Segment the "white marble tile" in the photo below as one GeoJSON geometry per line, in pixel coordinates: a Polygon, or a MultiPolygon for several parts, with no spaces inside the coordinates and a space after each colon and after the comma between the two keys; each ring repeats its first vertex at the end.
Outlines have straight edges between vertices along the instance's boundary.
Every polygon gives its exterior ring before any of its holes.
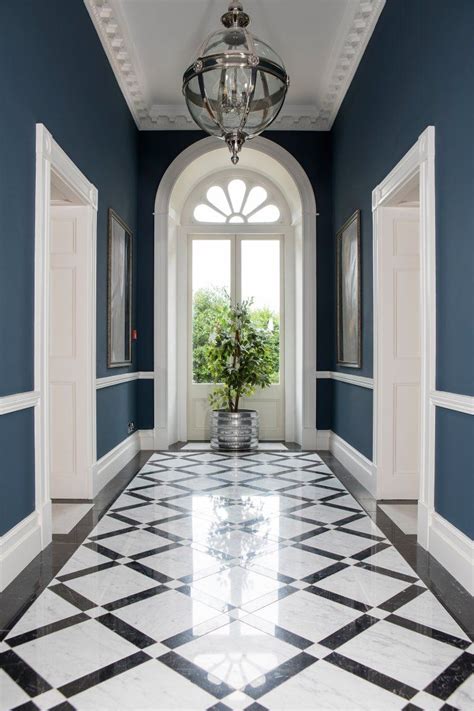
{"type": "Polygon", "coordinates": [[[51,709],[56,706],[67,701],[67,698],[60,692],[56,689],[52,689],[34,698],[34,703],[41,711],[51,709]]]}
{"type": "Polygon", "coordinates": [[[158,661],[152,660],[146,662],[85,691],[73,697],[71,701],[76,711],[203,711],[216,703],[216,699],[211,695],[158,661]]]}
{"type": "Polygon", "coordinates": [[[318,478],[318,474],[312,471],[308,471],[304,469],[295,468],[284,472],[280,478],[288,483],[286,484],[289,485],[292,483],[309,482],[314,480],[318,478]]]}
{"type": "Polygon", "coordinates": [[[333,523],[348,517],[351,513],[346,511],[321,504],[317,504],[292,512],[292,515],[324,523],[333,523]]]}
{"type": "Polygon", "coordinates": [[[69,580],[64,584],[66,585],[98,605],[103,605],[108,603],[143,591],[159,585],[155,581],[123,565],[119,565],[112,568],[82,576],[74,579],[69,580]]]}
{"type": "Polygon", "coordinates": [[[431,592],[427,590],[423,593],[405,605],[396,610],[396,614],[402,617],[438,630],[465,640],[470,640],[467,636],[456,622],[431,592]]]}
{"type": "Polygon", "coordinates": [[[191,546],[181,546],[143,558],[140,562],[144,565],[160,572],[172,578],[179,578],[184,576],[191,575],[203,570],[217,570],[221,565],[220,561],[210,555],[190,547],[191,546]]]}
{"type": "Polygon", "coordinates": [[[124,556],[132,556],[156,548],[170,544],[170,540],[144,530],[135,530],[123,535],[115,535],[100,540],[100,544],[105,547],[124,556]]]}
{"type": "Polygon", "coordinates": [[[417,504],[382,504],[378,507],[386,513],[389,517],[405,534],[414,535],[417,533],[417,504]]]}
{"type": "Polygon", "coordinates": [[[338,653],[362,663],[372,668],[418,689],[424,688],[461,654],[461,650],[438,641],[434,639],[383,620],[350,640],[338,648],[338,653]]]}
{"type": "Polygon", "coordinates": [[[362,613],[349,607],[302,590],[274,603],[256,611],[254,616],[286,629],[314,642],[319,642],[362,615],[362,613]]]}
{"type": "Polygon", "coordinates": [[[224,570],[216,574],[204,578],[196,581],[192,587],[227,603],[237,606],[241,605],[261,597],[282,587],[282,584],[270,578],[244,569],[239,566],[235,566],[224,570]]]}
{"type": "Polygon", "coordinates": [[[455,708],[461,709],[464,711],[471,711],[474,707],[474,675],[472,675],[464,681],[450,696],[447,700],[447,703],[455,708]]]}
{"type": "Polygon", "coordinates": [[[17,685],[3,669],[0,669],[0,711],[10,711],[14,708],[30,701],[29,695],[22,690],[20,686],[17,685]]]}
{"type": "Polygon", "coordinates": [[[258,555],[253,560],[248,567],[251,569],[258,567],[265,568],[271,571],[275,571],[294,578],[300,579],[334,564],[334,560],[296,548],[288,547],[263,555],[258,555]]]}
{"type": "Polygon", "coordinates": [[[58,687],[130,655],[137,651],[135,646],[94,620],[87,621],[61,630],[16,647],[15,652],[31,666],[47,681],[53,686],[58,687]]]}
{"type": "Polygon", "coordinates": [[[105,514],[95,527],[89,536],[94,536],[121,530],[130,526],[130,524],[124,522],[116,519],[113,517],[105,514]]]}
{"type": "Polygon", "coordinates": [[[208,476],[216,475],[225,470],[225,467],[221,465],[221,462],[217,462],[216,464],[204,463],[197,463],[188,461],[185,468],[183,467],[182,471],[186,473],[190,473],[195,475],[208,476]]]}
{"type": "MultiPolygon", "coordinates": [[[[154,502],[142,506],[138,506],[121,512],[121,515],[139,523],[149,523],[164,518],[168,518],[177,514],[180,512],[154,502]]],[[[97,531],[95,529],[92,535],[96,535],[97,531]]]]}
{"type": "Polygon", "coordinates": [[[113,611],[114,615],[156,640],[161,642],[179,633],[195,627],[219,616],[219,611],[174,590],[170,590],[113,611]]]}
{"type": "Polygon", "coordinates": [[[300,711],[367,711],[385,711],[400,710],[406,705],[407,701],[385,690],[331,664],[321,660],[312,665],[259,699],[259,703],[272,711],[287,711],[294,708],[300,711]]]}
{"type": "Polygon", "coordinates": [[[258,555],[276,550],[279,545],[276,541],[270,540],[263,537],[245,532],[235,530],[227,532],[213,535],[209,534],[205,540],[205,544],[213,549],[231,556],[234,558],[241,558],[244,562],[258,555]]]}
{"type": "Polygon", "coordinates": [[[399,573],[417,578],[416,574],[396,549],[391,546],[363,560],[368,564],[382,567],[399,573]]]}
{"type": "Polygon", "coordinates": [[[305,540],[303,544],[314,547],[341,555],[347,556],[351,556],[368,548],[373,544],[372,540],[357,536],[337,530],[331,530],[314,536],[305,540]]]}
{"type": "MultiPolygon", "coordinates": [[[[273,516],[266,518],[255,525],[252,530],[258,535],[271,537],[277,540],[280,538],[284,539],[288,539],[318,528],[318,524],[303,521],[284,516],[273,516]]],[[[299,511],[296,515],[302,515],[299,511]]]]}
{"type": "MultiPolygon", "coordinates": [[[[344,525],[344,528],[348,530],[352,530],[363,533],[367,533],[373,535],[384,537],[384,535],[382,532],[369,516],[366,515],[362,516],[364,517],[350,523],[344,525]]],[[[348,516],[347,517],[351,516],[350,512],[347,512],[348,516]]]]}
{"type": "Polygon", "coordinates": [[[93,507],[92,503],[52,503],[52,534],[68,534],[93,507]]]}
{"type": "MultiPolygon", "coordinates": [[[[155,485],[150,482],[150,486],[143,488],[141,483],[134,493],[153,499],[158,500],[182,495],[186,493],[184,490],[176,487],[171,482],[159,483],[155,485]]],[[[135,499],[135,502],[140,503],[141,500],[135,499]]],[[[132,489],[127,490],[132,493],[132,489]]]]}
{"type": "Polygon", "coordinates": [[[247,684],[255,681],[280,664],[296,655],[298,651],[292,646],[240,621],[235,621],[179,648],[179,654],[228,684],[235,689],[240,689],[247,684]]]}
{"type": "Polygon", "coordinates": [[[256,475],[260,475],[269,476],[275,475],[282,474],[284,470],[283,469],[284,465],[282,462],[282,466],[278,466],[279,462],[273,463],[249,464],[246,470],[256,475]]]}
{"type": "Polygon", "coordinates": [[[49,589],[45,589],[41,595],[35,600],[15,626],[12,632],[7,635],[6,639],[16,636],[72,616],[77,615],[79,611],[76,607],[65,600],[49,589]]]}
{"type": "Polygon", "coordinates": [[[361,568],[350,566],[316,583],[317,587],[319,587],[357,601],[362,602],[371,606],[378,606],[409,586],[409,583],[398,580],[385,575],[374,573],[361,568]]]}

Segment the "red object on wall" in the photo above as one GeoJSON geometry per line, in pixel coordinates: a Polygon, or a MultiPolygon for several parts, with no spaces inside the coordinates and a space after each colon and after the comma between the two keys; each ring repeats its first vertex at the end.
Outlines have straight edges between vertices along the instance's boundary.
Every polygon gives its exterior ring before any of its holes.
{"type": "Polygon", "coordinates": [[[137,341],[138,339],[138,334],[136,329],[132,329],[132,339],[133,341],[137,341]]]}

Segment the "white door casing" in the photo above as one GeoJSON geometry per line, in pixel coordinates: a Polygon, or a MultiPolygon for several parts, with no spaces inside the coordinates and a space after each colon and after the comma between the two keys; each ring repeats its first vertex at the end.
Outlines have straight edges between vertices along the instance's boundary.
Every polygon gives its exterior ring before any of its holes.
{"type": "Polygon", "coordinates": [[[96,247],[98,192],[57,143],[43,124],[36,124],[36,175],[35,220],[35,331],[34,375],[35,389],[39,394],[39,401],[35,411],[35,508],[41,536],[41,547],[46,547],[52,539],[51,516],[50,472],[51,467],[50,436],[49,349],[50,329],[50,293],[51,187],[52,178],[58,179],[75,204],[83,206],[86,222],[87,273],[88,277],[84,307],[87,318],[86,340],[87,344],[87,359],[84,383],[87,413],[86,420],[87,434],[84,445],[89,475],[89,489],[86,498],[91,498],[93,489],[93,465],[96,460],[96,247]]]}
{"type": "Polygon", "coordinates": [[[86,380],[88,355],[87,350],[88,343],[87,334],[88,322],[86,310],[88,281],[87,208],[80,206],[52,206],[51,211],[50,268],[49,365],[50,441],[50,498],[86,498],[90,496],[90,488],[87,449],[87,395],[86,380]]]}
{"type": "MultiPolygon", "coordinates": [[[[288,305],[286,300],[291,299],[289,313],[294,306],[294,297],[285,291],[285,251],[292,249],[288,242],[292,242],[289,229],[284,233],[277,232],[273,234],[267,230],[263,233],[248,233],[238,234],[213,232],[209,234],[182,231],[182,248],[187,250],[187,266],[188,306],[186,315],[187,361],[187,421],[186,438],[192,440],[207,440],[210,436],[210,411],[207,399],[213,388],[213,384],[193,382],[192,323],[192,277],[193,241],[198,240],[229,241],[230,293],[232,300],[239,302],[242,298],[242,245],[245,241],[258,240],[279,241],[280,321],[280,381],[263,390],[259,390],[250,398],[243,398],[239,407],[258,410],[260,416],[259,431],[260,439],[268,441],[285,439],[285,392],[286,358],[294,365],[294,340],[287,341],[285,325],[285,310],[288,305]]],[[[179,330],[184,330],[184,324],[179,330]]]]}
{"type": "Polygon", "coordinates": [[[378,468],[381,455],[380,423],[383,415],[379,410],[380,353],[381,341],[380,332],[383,326],[379,311],[381,282],[379,250],[382,236],[379,224],[383,208],[398,204],[396,198],[415,178],[419,186],[420,301],[421,367],[420,390],[420,464],[419,468],[420,482],[418,496],[418,543],[430,551],[430,541],[434,517],[435,447],[435,406],[431,393],[436,390],[436,251],[435,168],[435,127],[428,126],[412,147],[372,193],[374,280],[373,297],[374,319],[374,398],[373,419],[374,473],[376,480],[376,496],[380,499],[378,468]]]}
{"type": "Polygon", "coordinates": [[[421,365],[420,300],[420,262],[419,207],[381,207],[378,220],[379,242],[378,249],[380,276],[379,285],[379,352],[377,393],[379,418],[378,467],[378,482],[377,491],[379,499],[417,499],[419,492],[420,440],[420,387],[421,365]]]}

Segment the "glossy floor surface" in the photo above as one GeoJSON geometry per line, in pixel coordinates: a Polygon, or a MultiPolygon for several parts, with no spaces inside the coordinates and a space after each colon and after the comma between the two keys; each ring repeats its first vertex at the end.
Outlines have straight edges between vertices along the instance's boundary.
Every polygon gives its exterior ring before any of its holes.
{"type": "Polygon", "coordinates": [[[474,645],[317,454],[287,451],[235,456],[187,451],[155,453],[63,568],[0,644],[0,709],[82,709],[249,710],[468,709],[474,708],[473,673],[474,645]]]}

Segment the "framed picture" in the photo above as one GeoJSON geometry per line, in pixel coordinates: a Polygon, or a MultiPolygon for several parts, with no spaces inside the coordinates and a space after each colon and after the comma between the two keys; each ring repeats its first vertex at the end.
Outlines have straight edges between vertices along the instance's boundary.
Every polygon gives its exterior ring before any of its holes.
{"type": "Polygon", "coordinates": [[[132,234],[129,228],[113,210],[109,208],[108,219],[108,367],[110,368],[130,365],[132,360],[131,351],[132,282],[132,234]]]}
{"type": "Polygon", "coordinates": [[[344,366],[357,368],[361,368],[361,286],[360,263],[360,210],[357,210],[347,221],[337,233],[336,238],[337,300],[337,363],[344,366]]]}

